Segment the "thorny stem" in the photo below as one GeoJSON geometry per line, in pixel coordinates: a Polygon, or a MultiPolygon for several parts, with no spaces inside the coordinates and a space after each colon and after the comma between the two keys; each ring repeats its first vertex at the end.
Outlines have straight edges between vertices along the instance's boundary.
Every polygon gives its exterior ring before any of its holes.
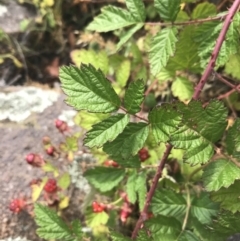
{"type": "Polygon", "coordinates": [[[173,147],[171,144],[167,144],[166,146],[166,150],[161,160],[155,175],[153,179],[153,181],[149,191],[145,202],[144,207],[136,224],[133,232],[131,238],[134,239],[137,237],[138,232],[141,227],[143,223],[147,218],[148,209],[153,196],[157,186],[159,178],[161,177],[163,168],[164,168],[165,164],[170,153],[173,147]]]}
{"type": "Polygon", "coordinates": [[[237,86],[235,86],[235,85],[231,83],[220,75],[219,73],[215,72],[214,73],[220,81],[227,85],[233,89],[234,89],[238,92],[240,93],[239,85],[237,86]]]}
{"type": "Polygon", "coordinates": [[[225,19],[223,27],[216,42],[216,44],[211,56],[210,60],[198,84],[195,89],[195,91],[193,97],[194,100],[197,100],[209,76],[214,68],[215,64],[217,58],[223,42],[224,40],[228,29],[234,16],[238,9],[240,4],[240,0],[235,0],[235,1],[229,11],[225,19]]]}

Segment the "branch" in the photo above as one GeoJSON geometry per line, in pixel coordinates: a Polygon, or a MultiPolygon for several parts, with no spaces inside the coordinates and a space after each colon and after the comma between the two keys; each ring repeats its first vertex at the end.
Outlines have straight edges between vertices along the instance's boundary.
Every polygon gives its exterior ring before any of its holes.
{"type": "Polygon", "coordinates": [[[199,24],[207,22],[216,20],[220,20],[224,19],[227,15],[228,14],[224,14],[224,15],[213,17],[206,18],[202,19],[188,20],[190,21],[177,22],[171,23],[173,22],[146,22],[145,25],[158,26],[171,26],[171,25],[175,26],[190,25],[195,24],[199,24]]]}
{"type": "Polygon", "coordinates": [[[195,89],[194,96],[193,94],[193,99],[196,100],[198,99],[201,92],[205,84],[215,65],[215,63],[224,40],[229,27],[234,16],[238,9],[240,4],[240,0],[235,0],[232,6],[229,10],[228,14],[225,19],[223,27],[216,42],[216,44],[211,56],[211,58],[199,82],[195,89]]]}
{"type": "Polygon", "coordinates": [[[153,182],[147,195],[147,196],[144,207],[136,224],[133,232],[131,238],[134,239],[137,237],[138,232],[141,227],[143,223],[147,218],[148,209],[158,183],[158,181],[162,174],[162,171],[164,167],[168,157],[173,147],[171,144],[167,144],[166,146],[166,150],[161,160],[156,173],[153,179],[153,182]]]}

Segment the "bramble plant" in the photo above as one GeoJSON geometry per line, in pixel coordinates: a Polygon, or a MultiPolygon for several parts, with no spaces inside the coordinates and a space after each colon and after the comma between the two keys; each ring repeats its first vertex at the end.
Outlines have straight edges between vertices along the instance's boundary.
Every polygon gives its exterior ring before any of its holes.
{"type": "MultiPolygon", "coordinates": [[[[93,200],[86,212],[86,225],[92,228],[94,236],[100,240],[125,241],[129,240],[150,241],[221,240],[225,241],[231,235],[240,232],[239,219],[239,197],[240,183],[239,140],[240,121],[236,114],[238,100],[231,95],[239,91],[239,86],[228,81],[221,73],[230,75],[240,81],[239,64],[239,42],[240,16],[239,12],[240,0],[235,0],[227,12],[217,13],[216,5],[206,2],[195,4],[193,9],[185,8],[192,1],[168,0],[154,0],[153,6],[146,6],[142,0],[126,0],[126,8],[109,5],[103,8],[100,14],[88,25],[87,30],[102,32],[114,31],[121,38],[116,48],[121,54],[115,53],[109,56],[101,50],[97,54],[92,50],[82,50],[71,57],[81,66],[65,66],[60,68],[60,77],[62,89],[67,96],[66,102],[76,110],[80,111],[75,120],[82,118],[87,130],[83,143],[94,153],[98,147],[107,155],[102,165],[89,168],[84,174],[91,186],[101,194],[110,197],[110,201],[93,200]],[[232,89],[205,103],[201,102],[200,95],[208,79],[213,74],[232,89]],[[144,112],[144,104],[156,85],[169,81],[171,87],[165,103],[161,103],[150,109],[148,116],[144,112]],[[119,225],[114,225],[119,218],[124,227],[128,227],[132,232],[130,238],[128,233],[122,235],[119,225]],[[151,18],[149,8],[160,16],[160,22],[144,22],[151,18]],[[201,79],[196,85],[190,77],[201,73],[201,79]],[[145,32],[136,43],[132,39],[134,34],[145,32]],[[179,99],[172,102],[171,96],[179,99]],[[149,68],[146,67],[146,59],[149,63],[149,68]],[[221,99],[228,99],[226,104],[221,99]]],[[[67,225],[53,210],[39,204],[35,204],[35,219],[39,227],[37,232],[40,237],[47,239],[72,240],[83,240],[88,237],[78,219],[67,225]]]]}

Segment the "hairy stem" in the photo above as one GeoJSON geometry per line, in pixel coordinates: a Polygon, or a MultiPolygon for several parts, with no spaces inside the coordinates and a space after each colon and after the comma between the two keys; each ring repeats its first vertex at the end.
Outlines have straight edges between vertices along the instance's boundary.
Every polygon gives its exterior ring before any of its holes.
{"type": "Polygon", "coordinates": [[[153,179],[153,181],[149,191],[145,202],[144,207],[136,224],[131,238],[134,239],[137,237],[138,232],[141,227],[143,223],[147,218],[148,209],[153,196],[157,186],[159,178],[161,177],[163,168],[164,168],[165,164],[170,153],[173,147],[171,144],[167,144],[166,146],[166,150],[161,160],[156,173],[153,179]]]}
{"type": "Polygon", "coordinates": [[[228,29],[234,16],[238,9],[240,4],[240,0],[235,0],[226,17],[224,23],[223,27],[216,42],[216,44],[211,56],[210,60],[198,84],[195,89],[194,96],[193,94],[193,99],[196,100],[198,99],[205,84],[215,65],[215,63],[224,40],[228,29]]]}

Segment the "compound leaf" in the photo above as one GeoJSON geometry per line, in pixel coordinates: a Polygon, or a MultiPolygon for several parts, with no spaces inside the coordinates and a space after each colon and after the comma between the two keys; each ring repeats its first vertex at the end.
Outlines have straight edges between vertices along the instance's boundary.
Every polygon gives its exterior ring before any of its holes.
{"type": "Polygon", "coordinates": [[[37,233],[41,238],[48,239],[53,239],[68,240],[72,238],[72,235],[71,230],[57,214],[57,213],[47,207],[40,204],[35,204],[34,209],[35,216],[35,220],[38,226],[41,226],[37,229],[37,233]]]}
{"type": "Polygon", "coordinates": [[[95,17],[93,21],[88,25],[87,30],[90,30],[100,32],[106,32],[111,31],[125,27],[138,23],[130,13],[124,9],[113,6],[106,6],[101,9],[101,14],[95,17]]]}
{"type": "Polygon", "coordinates": [[[174,22],[177,17],[178,14],[180,10],[180,6],[181,0],[155,0],[154,3],[154,5],[162,20],[174,22]]]}
{"type": "Polygon", "coordinates": [[[126,0],[126,3],[127,7],[131,14],[134,19],[139,22],[144,22],[146,18],[146,15],[145,8],[144,4],[142,0],[126,0]]]}
{"type": "Polygon", "coordinates": [[[153,75],[157,75],[162,69],[162,68],[166,66],[168,61],[170,57],[174,54],[176,46],[177,38],[176,39],[177,29],[174,27],[170,28],[166,28],[160,31],[153,39],[150,46],[149,58],[151,71],[153,75]]]}
{"type": "Polygon", "coordinates": [[[216,192],[212,192],[211,195],[211,199],[215,202],[219,202],[222,208],[226,210],[230,211],[233,213],[239,212],[240,210],[240,204],[239,200],[240,194],[240,181],[238,180],[239,181],[235,181],[235,183],[227,188],[222,188],[220,189],[216,192]]]}
{"type": "Polygon", "coordinates": [[[200,197],[194,197],[191,203],[191,212],[192,216],[196,218],[203,224],[210,224],[212,221],[212,216],[216,216],[218,212],[219,208],[218,207],[219,205],[215,203],[211,202],[207,193],[201,193],[200,197]]]}
{"type": "Polygon", "coordinates": [[[60,79],[62,84],[62,88],[68,97],[66,101],[69,105],[73,106],[77,110],[81,110],[85,109],[91,112],[100,112],[105,113],[114,111],[118,109],[120,105],[120,100],[118,96],[112,87],[108,79],[106,79],[101,70],[96,70],[92,65],[88,65],[82,64],[80,68],[73,66],[68,67],[66,66],[60,68],[60,79]]]}
{"type": "Polygon", "coordinates": [[[226,147],[228,154],[233,156],[234,157],[239,158],[240,156],[240,119],[237,119],[233,125],[233,126],[228,129],[228,132],[226,138],[226,147]]]}
{"type": "Polygon", "coordinates": [[[164,189],[159,190],[161,191],[156,191],[153,197],[151,204],[151,208],[154,214],[160,214],[169,217],[182,218],[184,215],[186,211],[186,201],[184,197],[180,194],[174,192],[170,190],[164,189]]]}
{"type": "Polygon", "coordinates": [[[236,179],[240,179],[240,169],[232,162],[226,159],[218,159],[211,163],[207,166],[204,169],[203,176],[202,176],[204,183],[204,185],[207,191],[217,191],[222,187],[228,187],[232,184],[233,184],[236,179]]]}
{"type": "Polygon", "coordinates": [[[141,107],[140,106],[144,98],[144,94],[145,84],[143,80],[139,80],[131,82],[127,89],[125,93],[124,102],[124,106],[130,114],[134,114],[140,111],[141,109],[141,107]]]}
{"type": "Polygon", "coordinates": [[[113,157],[115,156],[119,156],[125,159],[129,158],[129,157],[137,154],[139,150],[143,147],[146,140],[148,136],[149,130],[149,126],[146,124],[141,122],[139,123],[129,123],[123,131],[114,141],[110,142],[104,144],[103,149],[108,154],[113,157]]]}
{"type": "Polygon", "coordinates": [[[111,190],[119,184],[123,179],[125,175],[125,170],[123,169],[118,168],[102,167],[95,167],[94,169],[90,169],[85,172],[84,175],[91,185],[92,185],[101,192],[106,192],[111,190]]]}
{"type": "Polygon", "coordinates": [[[128,123],[129,121],[129,116],[124,114],[116,114],[118,115],[111,116],[99,123],[94,125],[90,131],[88,131],[84,140],[84,144],[90,148],[95,147],[100,147],[108,141],[113,141],[124,129],[128,123]]]}
{"type": "Polygon", "coordinates": [[[149,116],[149,122],[150,122],[153,133],[153,135],[157,143],[162,142],[166,142],[169,140],[169,136],[175,131],[177,130],[177,128],[181,121],[181,115],[178,113],[173,109],[171,104],[164,104],[159,107],[154,108],[150,113],[149,116]]]}

